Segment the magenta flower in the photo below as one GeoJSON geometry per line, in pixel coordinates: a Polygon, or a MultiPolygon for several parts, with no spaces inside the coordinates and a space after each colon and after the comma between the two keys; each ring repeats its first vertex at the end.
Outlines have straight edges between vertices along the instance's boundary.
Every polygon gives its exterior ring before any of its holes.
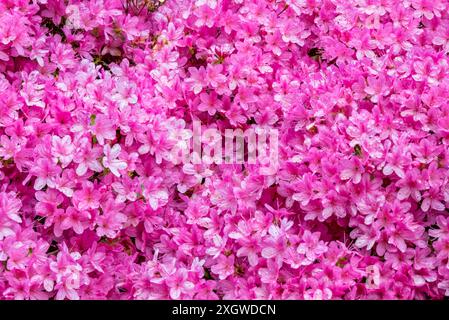
{"type": "Polygon", "coordinates": [[[198,106],[198,110],[203,111],[207,111],[210,115],[214,115],[215,114],[217,110],[221,109],[222,102],[218,99],[216,92],[212,92],[211,94],[203,93],[200,94],[200,98],[201,102],[198,106]]]}
{"type": "Polygon", "coordinates": [[[41,190],[46,186],[51,187],[55,186],[54,180],[56,175],[57,175],[61,172],[61,168],[54,164],[51,160],[40,158],[42,159],[38,159],[36,165],[30,169],[30,174],[36,176],[36,179],[34,183],[34,190],[41,190]]]}
{"type": "Polygon", "coordinates": [[[340,174],[340,178],[344,180],[351,180],[354,184],[358,184],[361,180],[363,172],[364,174],[364,169],[362,163],[357,157],[354,157],[347,161],[343,164],[343,169],[340,174]]]}
{"type": "Polygon", "coordinates": [[[65,136],[61,138],[57,136],[53,136],[52,139],[52,154],[54,158],[56,161],[60,161],[62,165],[62,167],[66,167],[72,161],[73,157],[74,146],[72,145],[70,136],[65,136]]]}
{"type": "Polygon", "coordinates": [[[223,255],[222,255],[217,259],[217,263],[212,266],[211,269],[212,272],[218,275],[220,280],[224,280],[235,272],[234,261],[234,256],[231,255],[227,257],[223,255]]]}
{"type": "Polygon", "coordinates": [[[201,67],[198,69],[191,67],[189,69],[190,76],[191,77],[186,79],[186,83],[187,83],[191,86],[192,90],[195,94],[199,94],[202,90],[207,85],[206,80],[206,73],[204,67],[201,67]]]}
{"type": "Polygon", "coordinates": [[[82,138],[84,139],[80,139],[79,146],[76,153],[75,153],[73,161],[78,164],[76,171],[77,175],[81,176],[85,175],[88,169],[97,172],[102,172],[102,167],[98,159],[101,154],[101,149],[97,147],[92,147],[90,143],[87,138],[82,138]]]}
{"type": "Polygon", "coordinates": [[[449,79],[449,7],[446,0],[377,1],[165,0],[76,0],[2,0],[0,10],[0,299],[97,299],[108,300],[151,299],[338,299],[443,299],[449,296],[449,79]],[[264,144],[263,133],[274,132],[276,137],[264,144]],[[214,151],[205,142],[218,141],[214,151]],[[273,151],[268,162],[263,154],[273,151]]]}
{"type": "Polygon", "coordinates": [[[92,117],[95,119],[91,122],[94,122],[92,126],[92,131],[99,143],[101,145],[105,144],[105,140],[113,140],[116,136],[116,131],[113,124],[110,119],[105,116],[101,115],[100,115],[92,117]]]}
{"type": "Polygon", "coordinates": [[[103,149],[105,157],[104,155],[102,162],[103,166],[111,171],[116,177],[120,177],[121,173],[119,171],[127,168],[127,163],[121,160],[117,159],[120,153],[121,149],[120,145],[116,144],[111,148],[110,145],[105,145],[103,149]]]}

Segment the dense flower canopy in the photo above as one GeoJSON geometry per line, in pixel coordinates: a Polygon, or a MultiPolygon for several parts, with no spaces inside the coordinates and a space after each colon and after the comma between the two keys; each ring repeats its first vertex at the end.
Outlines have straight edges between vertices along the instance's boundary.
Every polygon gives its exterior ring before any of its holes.
{"type": "Polygon", "coordinates": [[[19,0],[0,0],[0,299],[438,299],[449,295],[449,2],[440,0],[19,0]],[[183,133],[197,119],[207,128],[226,129],[273,128],[279,131],[279,167],[275,173],[262,175],[257,165],[173,163],[169,149],[189,138],[183,133]]]}

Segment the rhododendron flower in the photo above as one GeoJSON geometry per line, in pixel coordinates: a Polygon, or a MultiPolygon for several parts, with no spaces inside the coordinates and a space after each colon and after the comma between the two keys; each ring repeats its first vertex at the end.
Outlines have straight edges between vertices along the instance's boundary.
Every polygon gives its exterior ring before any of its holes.
{"type": "Polygon", "coordinates": [[[361,181],[362,175],[364,171],[361,161],[357,158],[353,157],[344,164],[344,168],[341,172],[340,175],[341,179],[346,180],[352,180],[353,183],[357,184],[361,181]]]}
{"type": "Polygon", "coordinates": [[[110,119],[103,115],[93,115],[91,117],[92,131],[101,146],[105,143],[105,139],[113,140],[116,136],[116,131],[110,119]]]}
{"type": "Polygon", "coordinates": [[[46,186],[50,187],[54,187],[54,182],[55,176],[61,172],[61,168],[49,160],[41,158],[37,160],[36,166],[33,166],[30,171],[30,174],[36,175],[36,179],[34,185],[34,190],[41,190],[46,186]]]}
{"type": "Polygon", "coordinates": [[[7,192],[0,192],[0,216],[8,217],[10,219],[15,222],[19,223],[23,222],[19,214],[19,211],[22,206],[22,204],[21,200],[17,198],[16,194],[13,192],[5,193],[7,192]]]}
{"type": "Polygon", "coordinates": [[[79,147],[76,152],[74,156],[74,162],[79,164],[77,165],[76,170],[77,175],[82,176],[86,173],[88,169],[98,172],[101,172],[103,169],[98,159],[101,153],[101,149],[97,147],[92,147],[90,143],[87,138],[82,138],[79,143],[79,147]]]}
{"type": "Polygon", "coordinates": [[[72,145],[70,136],[65,136],[61,138],[57,136],[53,136],[52,139],[52,153],[54,158],[61,162],[62,166],[62,167],[66,167],[72,161],[73,157],[74,146],[72,145]]]}
{"type": "Polygon", "coordinates": [[[105,236],[109,238],[114,238],[118,232],[123,226],[126,221],[126,217],[121,211],[123,208],[123,204],[117,203],[112,199],[110,199],[101,206],[103,213],[102,215],[98,217],[97,222],[98,226],[96,231],[99,236],[105,236]]]}
{"type": "Polygon", "coordinates": [[[111,148],[109,144],[105,145],[103,150],[105,155],[103,158],[102,162],[103,166],[111,171],[115,176],[120,177],[121,174],[120,174],[119,170],[123,170],[127,168],[127,163],[116,158],[119,156],[121,149],[120,145],[116,144],[111,148]]]}
{"type": "Polygon", "coordinates": [[[163,188],[159,187],[159,185],[161,181],[160,179],[150,179],[144,183],[142,189],[143,189],[142,194],[148,201],[148,202],[153,210],[156,210],[157,208],[166,204],[168,200],[168,192],[163,188]]]}
{"type": "Polygon", "coordinates": [[[106,1],[2,0],[0,8],[0,299],[236,299],[446,299],[449,295],[449,91],[449,7],[446,0],[373,1],[285,0],[112,0],[106,1]]]}
{"type": "Polygon", "coordinates": [[[218,259],[217,263],[212,266],[211,271],[219,276],[219,279],[223,280],[234,273],[235,268],[234,265],[234,256],[230,255],[232,256],[225,257],[227,256],[220,256],[218,259]]]}

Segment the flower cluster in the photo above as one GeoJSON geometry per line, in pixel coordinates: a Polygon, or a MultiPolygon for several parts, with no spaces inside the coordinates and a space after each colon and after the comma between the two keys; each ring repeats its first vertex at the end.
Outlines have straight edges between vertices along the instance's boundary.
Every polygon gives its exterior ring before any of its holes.
{"type": "Polygon", "coordinates": [[[449,16],[449,3],[439,0],[4,0],[0,4],[0,299],[440,299],[449,295],[449,16]],[[279,166],[276,172],[262,175],[258,164],[174,163],[170,150],[186,142],[194,120],[222,132],[227,129],[271,128],[279,131],[279,166]]]}

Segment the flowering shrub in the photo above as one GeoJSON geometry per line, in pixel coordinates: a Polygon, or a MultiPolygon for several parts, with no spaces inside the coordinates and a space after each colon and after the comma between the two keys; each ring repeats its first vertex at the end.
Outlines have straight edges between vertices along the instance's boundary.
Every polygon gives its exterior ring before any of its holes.
{"type": "Polygon", "coordinates": [[[4,299],[439,299],[449,294],[449,3],[441,0],[92,0],[0,0],[0,298],[4,299]],[[279,131],[279,166],[275,172],[262,173],[258,164],[175,163],[170,154],[173,147],[187,142],[194,120],[222,132],[227,129],[269,128],[279,131]]]}

